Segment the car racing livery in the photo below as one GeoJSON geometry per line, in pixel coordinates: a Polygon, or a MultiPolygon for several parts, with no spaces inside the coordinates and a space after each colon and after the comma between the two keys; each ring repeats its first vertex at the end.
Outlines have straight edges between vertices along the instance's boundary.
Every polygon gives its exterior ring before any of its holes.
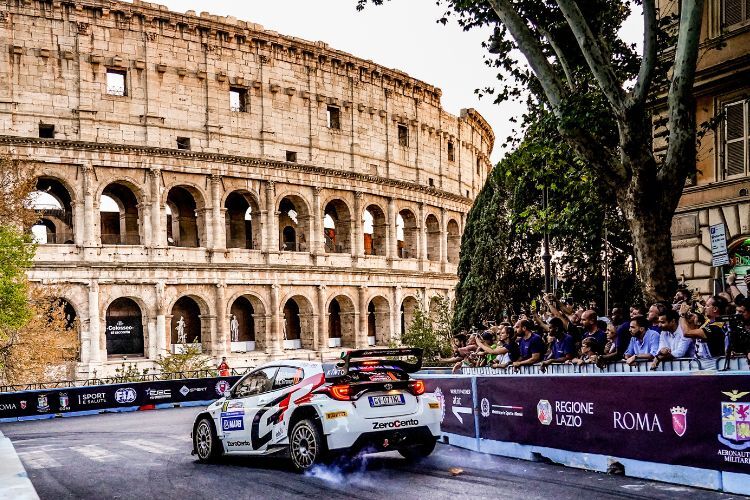
{"type": "Polygon", "coordinates": [[[421,369],[422,349],[401,348],[397,349],[373,349],[348,351],[338,362],[275,361],[264,364],[244,376],[222,397],[197,416],[193,428],[193,452],[203,462],[209,462],[224,454],[269,454],[288,451],[295,469],[302,471],[327,458],[342,453],[353,454],[365,448],[381,451],[397,450],[406,458],[417,458],[430,454],[440,433],[441,407],[434,395],[425,393],[424,381],[411,379],[408,374],[421,369]]]}

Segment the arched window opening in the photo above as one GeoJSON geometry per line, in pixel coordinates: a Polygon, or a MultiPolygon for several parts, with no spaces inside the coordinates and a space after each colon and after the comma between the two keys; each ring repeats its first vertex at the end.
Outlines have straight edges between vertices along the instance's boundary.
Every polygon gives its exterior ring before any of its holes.
{"type": "Polygon", "coordinates": [[[166,211],[167,215],[167,231],[168,243],[170,246],[187,247],[200,247],[202,242],[202,237],[203,217],[198,215],[198,204],[193,194],[187,187],[177,186],[170,189],[168,194],[166,211]]]}
{"type": "Polygon", "coordinates": [[[364,251],[365,255],[370,255],[387,256],[387,236],[388,224],[383,210],[378,205],[370,205],[365,209],[363,230],[364,232],[364,251]]]}
{"type": "Polygon", "coordinates": [[[251,301],[242,296],[236,299],[231,307],[229,326],[231,352],[248,352],[256,350],[255,342],[256,338],[255,325],[255,311],[251,301]]]}
{"type": "Polygon", "coordinates": [[[401,314],[401,335],[403,336],[408,329],[414,317],[414,312],[417,306],[417,300],[413,297],[410,296],[405,298],[402,302],[400,310],[401,314]]]}
{"type": "Polygon", "coordinates": [[[326,206],[324,210],[324,233],[325,243],[324,248],[327,253],[351,253],[351,238],[352,220],[348,206],[341,200],[332,200],[326,206]]]}
{"type": "Polygon", "coordinates": [[[192,298],[188,296],[182,296],[175,304],[172,309],[171,330],[171,340],[173,352],[180,352],[185,348],[175,346],[183,346],[188,343],[202,343],[202,331],[201,310],[197,302],[192,298]]]}
{"type": "Polygon", "coordinates": [[[333,299],[329,305],[328,312],[329,347],[341,347],[341,318],[340,316],[341,308],[337,300],[333,299]]]}
{"type": "Polygon", "coordinates": [[[282,199],[279,205],[278,227],[280,232],[279,237],[279,249],[282,251],[292,251],[307,252],[309,249],[308,245],[309,225],[309,214],[307,206],[301,197],[294,195],[290,195],[282,199]]]}
{"type": "Polygon", "coordinates": [[[431,261],[440,261],[440,244],[441,232],[439,223],[437,218],[434,214],[429,214],[426,219],[427,239],[427,259],[431,261]]]}
{"type": "Polygon", "coordinates": [[[414,214],[408,208],[400,211],[397,217],[397,233],[399,257],[406,259],[415,259],[419,257],[418,252],[418,247],[417,243],[418,231],[417,220],[414,214]]]}
{"type": "Polygon", "coordinates": [[[138,201],[132,190],[124,184],[118,183],[112,183],[104,189],[100,198],[99,208],[100,212],[100,224],[101,244],[106,245],[140,245],[140,232],[138,201]]]}
{"type": "Polygon", "coordinates": [[[133,299],[122,297],[113,301],[107,309],[106,318],[106,343],[108,357],[128,355],[143,356],[144,352],[144,334],[142,313],[138,304],[133,299]]]}
{"type": "Polygon", "coordinates": [[[226,213],[225,217],[226,231],[226,244],[227,248],[259,249],[261,232],[260,227],[260,211],[258,206],[253,197],[248,193],[244,193],[235,191],[228,196],[225,203],[226,213]]]}
{"type": "Polygon", "coordinates": [[[461,236],[460,236],[458,223],[453,218],[448,222],[447,231],[447,259],[449,263],[458,264],[460,256],[460,252],[461,236]]]}
{"type": "Polygon", "coordinates": [[[33,209],[39,217],[39,221],[31,227],[31,232],[36,242],[40,244],[74,244],[73,218],[72,199],[64,185],[57,179],[46,177],[40,177],[36,183],[36,190],[29,194],[27,201],[27,206],[33,209]]]}
{"type": "Polygon", "coordinates": [[[289,299],[284,306],[283,313],[283,320],[282,331],[285,349],[301,349],[301,326],[300,309],[298,303],[293,299],[289,299]]]}
{"type": "Polygon", "coordinates": [[[331,300],[328,310],[329,316],[329,347],[355,347],[356,343],[355,329],[356,319],[354,303],[345,295],[339,295],[331,300]]]}

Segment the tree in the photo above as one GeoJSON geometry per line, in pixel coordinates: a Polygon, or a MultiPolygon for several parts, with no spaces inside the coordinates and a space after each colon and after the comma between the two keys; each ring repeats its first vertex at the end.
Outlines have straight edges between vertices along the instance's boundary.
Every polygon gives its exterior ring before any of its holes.
{"type": "MultiPolygon", "coordinates": [[[[676,283],[670,236],[671,222],[686,180],[695,168],[696,130],[693,89],[704,0],[681,2],[679,16],[658,15],[655,0],[643,0],[643,57],[639,56],[632,47],[619,38],[617,30],[630,12],[630,3],[622,0],[489,0],[482,2],[467,0],[443,0],[448,9],[443,23],[453,14],[465,30],[480,26],[494,26],[494,34],[485,46],[491,53],[487,62],[505,71],[499,75],[503,85],[496,99],[501,100],[528,92],[553,114],[559,134],[581,161],[581,170],[595,175],[605,191],[614,198],[628,225],[633,241],[638,272],[647,300],[670,299],[676,283]],[[665,156],[655,156],[652,146],[652,109],[657,100],[666,107],[667,148],[665,156]],[[518,66],[512,54],[515,48],[523,53],[529,68],[518,66]],[[675,36],[669,29],[677,24],[675,36]]],[[[358,0],[359,9],[369,0],[358,0]]],[[[384,0],[371,0],[377,5],[384,0]]]]}
{"type": "Polygon", "coordinates": [[[412,319],[401,339],[401,344],[405,346],[423,348],[423,356],[426,361],[435,362],[440,356],[449,353],[450,347],[452,313],[448,299],[441,296],[434,297],[437,302],[434,318],[426,312],[423,303],[423,299],[419,294],[416,298],[417,304],[414,310],[412,319]]]}

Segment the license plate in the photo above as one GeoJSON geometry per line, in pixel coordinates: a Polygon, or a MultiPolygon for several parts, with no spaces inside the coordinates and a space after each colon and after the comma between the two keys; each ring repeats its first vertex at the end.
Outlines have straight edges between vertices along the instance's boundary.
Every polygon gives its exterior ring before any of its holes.
{"type": "Polygon", "coordinates": [[[374,396],[369,396],[370,407],[377,407],[399,405],[404,405],[405,401],[404,397],[401,393],[396,395],[374,396]]]}

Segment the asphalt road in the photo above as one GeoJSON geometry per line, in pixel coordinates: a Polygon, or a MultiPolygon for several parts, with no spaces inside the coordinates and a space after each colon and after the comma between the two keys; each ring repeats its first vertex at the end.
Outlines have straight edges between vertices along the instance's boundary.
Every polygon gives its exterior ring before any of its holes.
{"type": "Polygon", "coordinates": [[[333,467],[319,467],[304,476],[291,472],[285,460],[276,458],[227,458],[215,465],[201,465],[190,453],[190,429],[197,407],[168,410],[114,414],[2,424],[0,429],[13,443],[41,499],[84,498],[142,499],[149,498],[197,499],[202,498],[360,498],[364,499],[457,498],[553,498],[557,499],[608,498],[646,499],[737,498],[730,495],[662,483],[646,481],[481,454],[440,444],[433,455],[420,463],[410,463],[394,452],[366,456],[357,470],[345,472],[333,467]],[[449,469],[459,467],[464,471],[454,476],[449,469]]]}

